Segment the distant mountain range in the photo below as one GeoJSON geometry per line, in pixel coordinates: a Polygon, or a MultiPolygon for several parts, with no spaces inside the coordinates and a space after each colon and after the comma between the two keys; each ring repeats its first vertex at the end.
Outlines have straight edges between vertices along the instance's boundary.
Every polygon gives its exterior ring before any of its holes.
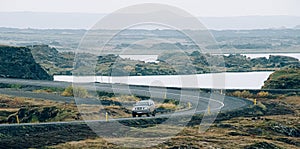
{"type": "Polygon", "coordinates": [[[298,25],[293,28],[297,29],[300,29],[300,25],[298,25]]]}
{"type": "MultiPolygon", "coordinates": [[[[50,29],[88,29],[107,14],[83,13],[65,13],[31,12],[0,12],[0,27],[25,28],[50,29]]],[[[199,20],[209,29],[221,30],[230,29],[267,29],[271,28],[275,29],[286,28],[300,28],[300,16],[242,16],[238,17],[199,17],[199,20]]]]}

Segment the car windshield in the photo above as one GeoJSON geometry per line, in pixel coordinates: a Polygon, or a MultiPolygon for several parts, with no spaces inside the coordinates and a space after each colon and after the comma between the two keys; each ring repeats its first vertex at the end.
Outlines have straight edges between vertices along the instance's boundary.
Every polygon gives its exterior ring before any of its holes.
{"type": "Polygon", "coordinates": [[[148,106],[150,104],[147,102],[139,102],[135,105],[140,106],[148,106]]]}

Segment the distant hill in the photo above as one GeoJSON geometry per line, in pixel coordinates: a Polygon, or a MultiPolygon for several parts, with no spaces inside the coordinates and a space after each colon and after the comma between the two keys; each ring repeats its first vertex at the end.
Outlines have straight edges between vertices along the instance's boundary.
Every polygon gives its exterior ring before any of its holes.
{"type": "MultiPolygon", "coordinates": [[[[227,54],[232,53],[286,53],[284,52],[298,53],[300,46],[300,38],[298,38],[300,34],[300,29],[259,29],[255,30],[225,30],[221,31],[213,30],[209,30],[217,42],[202,42],[198,44],[213,53],[218,53],[222,52],[227,54]],[[221,51],[217,49],[223,49],[221,51]]],[[[134,29],[123,31],[118,36],[119,38],[112,38],[113,40],[107,39],[115,33],[111,30],[104,30],[94,33],[101,38],[96,39],[100,41],[93,47],[97,49],[110,40],[109,46],[107,46],[107,50],[103,50],[107,55],[126,48],[126,55],[135,54],[145,54],[145,49],[151,53],[163,52],[161,50],[170,50],[179,49],[191,52],[196,50],[199,47],[189,40],[186,35],[174,30],[150,30],[134,29]],[[146,43],[138,42],[132,43],[132,41],[141,41],[149,39],[163,39],[161,40],[154,40],[146,43]]],[[[82,39],[87,30],[54,29],[21,29],[0,27],[0,44],[15,46],[29,46],[45,44],[55,48],[60,52],[70,52],[76,50],[82,41],[82,39]]],[[[88,52],[95,53],[95,50],[88,50],[93,49],[92,44],[88,44],[84,49],[87,49],[83,52],[88,52]]],[[[192,31],[184,31],[188,33],[196,34],[198,32],[192,31]]]]}
{"type": "Polygon", "coordinates": [[[298,25],[293,28],[295,29],[300,29],[300,25],[298,25]]]}
{"type": "Polygon", "coordinates": [[[49,75],[40,65],[36,63],[31,53],[30,49],[23,47],[14,47],[0,45],[0,64],[1,62],[0,69],[0,77],[9,78],[33,79],[36,80],[53,80],[52,76],[49,75]]]}

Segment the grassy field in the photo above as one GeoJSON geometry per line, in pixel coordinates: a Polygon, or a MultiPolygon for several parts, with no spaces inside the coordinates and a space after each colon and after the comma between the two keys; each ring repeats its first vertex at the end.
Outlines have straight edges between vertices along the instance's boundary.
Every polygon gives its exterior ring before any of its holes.
{"type": "MultiPolygon", "coordinates": [[[[159,133],[169,133],[168,129],[158,132],[154,129],[152,131],[148,129],[143,133],[148,133],[157,134],[152,137],[147,138],[147,143],[149,143],[150,148],[250,148],[300,148],[300,96],[293,96],[285,97],[281,96],[280,98],[270,99],[262,98],[258,99],[266,108],[264,112],[259,111],[255,106],[252,107],[252,111],[244,111],[246,115],[241,112],[241,115],[231,117],[230,119],[220,117],[206,132],[199,132],[199,125],[193,125],[179,129],[183,129],[181,132],[171,138],[167,137],[160,137],[159,133]]],[[[99,138],[68,142],[48,147],[50,148],[125,148],[127,147],[119,146],[116,144],[127,145],[131,143],[137,145],[141,142],[145,141],[145,138],[136,138],[128,136],[127,137],[113,138],[99,138]]]]}
{"type": "MultiPolygon", "coordinates": [[[[53,148],[123,148],[140,147],[143,143],[147,143],[148,148],[300,148],[300,97],[296,95],[291,96],[283,95],[271,95],[265,96],[266,92],[262,92],[255,95],[248,96],[249,93],[246,91],[232,94],[238,96],[244,95],[251,100],[255,97],[257,100],[257,105],[235,111],[231,111],[219,114],[216,120],[210,128],[204,132],[199,131],[200,127],[199,123],[201,119],[201,115],[195,115],[187,126],[180,126],[162,125],[159,130],[152,126],[147,129],[141,128],[136,128],[131,131],[132,135],[127,135],[119,137],[105,138],[98,137],[90,130],[86,128],[88,126],[75,125],[65,130],[65,127],[51,128],[52,130],[61,129],[50,133],[55,136],[58,135],[62,137],[59,133],[63,132],[66,138],[65,142],[59,137],[53,137],[49,143],[37,143],[44,137],[37,137],[33,136],[29,137],[31,146],[53,148]],[[172,130],[182,130],[178,133],[172,130]],[[76,133],[71,135],[67,137],[68,133],[76,133]],[[145,137],[135,137],[140,135],[145,137]],[[82,127],[85,129],[77,130],[82,127]]],[[[4,95],[0,95],[0,123],[17,123],[16,117],[17,115],[21,123],[38,123],[43,122],[66,121],[80,120],[84,119],[93,120],[105,119],[105,112],[109,113],[110,118],[131,117],[131,110],[114,104],[124,100],[127,102],[133,103],[139,99],[136,97],[123,95],[118,97],[108,97],[104,100],[109,100],[111,104],[106,105],[102,107],[98,105],[82,105],[78,106],[74,103],[67,103],[36,99],[17,97],[12,97],[4,95]]],[[[175,104],[167,103],[156,105],[158,106],[172,109],[176,109],[175,104]]],[[[4,133],[0,132],[0,138],[10,138],[4,133]]],[[[12,140],[18,140],[18,136],[10,136],[12,140]]],[[[23,127],[22,131],[27,131],[27,127],[23,127]]],[[[35,129],[28,127],[28,130],[35,131],[35,129]]],[[[39,135],[51,135],[47,133],[39,135]]],[[[43,129],[50,130],[50,128],[44,128],[43,129]]]]}
{"type": "Polygon", "coordinates": [[[40,122],[63,121],[69,121],[76,120],[80,119],[78,111],[76,105],[73,103],[68,103],[56,102],[47,100],[35,99],[20,97],[13,97],[5,95],[0,95],[0,105],[1,103],[0,112],[0,123],[17,123],[18,118],[20,123],[29,123],[40,122]]]}
{"type": "MultiPolygon", "coordinates": [[[[18,97],[14,97],[5,95],[0,95],[0,123],[18,123],[17,118],[20,123],[28,123],[51,122],[63,121],[86,120],[106,120],[106,112],[111,120],[113,118],[118,118],[131,117],[131,109],[136,102],[142,99],[131,95],[122,95],[110,97],[104,96],[99,97],[99,101],[103,104],[75,104],[75,102],[59,102],[47,100],[18,97]]],[[[171,111],[178,110],[185,108],[184,106],[175,105],[174,103],[157,103],[157,108],[171,112],[171,111]]],[[[41,89],[39,90],[34,90],[33,92],[43,93],[50,94],[57,93],[47,89],[41,89]]]]}

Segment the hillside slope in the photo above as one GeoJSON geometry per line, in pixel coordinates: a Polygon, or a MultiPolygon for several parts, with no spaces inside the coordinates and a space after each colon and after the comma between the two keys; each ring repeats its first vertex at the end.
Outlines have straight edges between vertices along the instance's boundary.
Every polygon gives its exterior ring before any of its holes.
{"type": "Polygon", "coordinates": [[[36,61],[39,64],[46,70],[48,74],[52,75],[59,74],[64,74],[70,75],[71,73],[69,72],[73,69],[74,53],[70,52],[64,52],[59,53],[59,51],[57,49],[50,47],[47,45],[32,45],[34,46],[30,46],[26,47],[29,48],[31,50],[33,57],[36,61]]]}
{"type": "Polygon", "coordinates": [[[0,69],[0,77],[9,78],[33,79],[38,80],[53,80],[52,76],[49,75],[40,65],[36,63],[31,53],[30,49],[23,47],[0,46],[0,64],[1,62],[0,69]]]}
{"type": "Polygon", "coordinates": [[[300,68],[286,68],[288,69],[284,69],[276,71],[269,76],[269,77],[264,83],[263,89],[299,89],[300,87],[300,83],[299,85],[300,79],[300,68]]]}

